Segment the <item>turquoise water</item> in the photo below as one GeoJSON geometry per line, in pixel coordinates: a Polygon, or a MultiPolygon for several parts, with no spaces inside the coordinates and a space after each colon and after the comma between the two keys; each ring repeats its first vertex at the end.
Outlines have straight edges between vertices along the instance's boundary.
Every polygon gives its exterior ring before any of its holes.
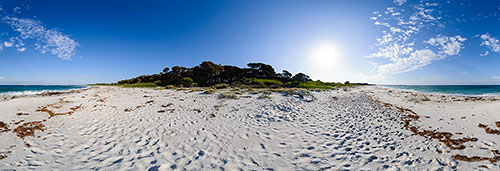
{"type": "Polygon", "coordinates": [[[25,95],[33,94],[37,94],[45,92],[57,91],[75,89],[83,88],[86,86],[76,85],[0,85],[0,94],[13,94],[20,95],[27,94],[25,95]]]}
{"type": "Polygon", "coordinates": [[[387,87],[400,89],[413,90],[421,92],[432,93],[450,94],[461,95],[500,95],[500,85],[384,85],[387,87]]]}

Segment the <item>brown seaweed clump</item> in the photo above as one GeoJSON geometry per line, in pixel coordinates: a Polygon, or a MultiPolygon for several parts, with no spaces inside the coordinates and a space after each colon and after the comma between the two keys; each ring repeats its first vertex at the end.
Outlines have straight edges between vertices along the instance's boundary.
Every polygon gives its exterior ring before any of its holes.
{"type": "Polygon", "coordinates": [[[500,121],[496,121],[495,124],[497,128],[500,128],[500,121]]]}
{"type": "Polygon", "coordinates": [[[27,115],[29,115],[29,113],[24,113],[20,112],[15,114],[18,116],[27,115]]]}
{"type": "Polygon", "coordinates": [[[78,109],[82,108],[82,107],[81,103],[80,105],[76,106],[70,108],[70,111],[61,113],[57,113],[53,111],[48,109],[48,106],[44,106],[40,107],[35,111],[37,112],[45,112],[49,114],[49,119],[55,116],[62,115],[71,115],[75,113],[78,109]]]}
{"type": "Polygon", "coordinates": [[[9,132],[10,130],[9,128],[8,130],[8,125],[1,121],[0,122],[0,133],[9,132]]]}
{"type": "MultiPolygon", "coordinates": [[[[483,128],[487,134],[493,134],[500,135],[500,130],[493,129],[488,127],[487,125],[479,123],[478,126],[479,128],[483,128]]],[[[498,124],[498,123],[497,121],[496,124],[498,124]]],[[[496,125],[498,126],[500,125],[496,125]]]]}
{"type": "Polygon", "coordinates": [[[43,121],[35,121],[31,122],[26,122],[12,130],[16,135],[17,136],[23,139],[27,136],[33,136],[35,135],[35,131],[38,130],[43,132],[45,129],[45,125],[41,122],[43,121]]]}
{"type": "Polygon", "coordinates": [[[491,150],[491,151],[494,155],[494,157],[487,157],[473,156],[469,157],[464,155],[461,155],[457,154],[452,156],[453,159],[462,161],[471,162],[475,162],[488,161],[492,163],[496,163],[496,162],[500,161],[500,154],[499,150],[491,150]]]}

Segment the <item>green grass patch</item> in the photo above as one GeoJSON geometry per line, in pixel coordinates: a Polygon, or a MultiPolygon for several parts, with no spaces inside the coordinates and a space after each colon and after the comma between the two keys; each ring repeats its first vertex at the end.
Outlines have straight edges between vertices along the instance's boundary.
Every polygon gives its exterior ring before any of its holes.
{"type": "Polygon", "coordinates": [[[326,83],[319,81],[306,81],[308,82],[300,83],[296,86],[299,88],[316,89],[332,89],[336,87],[338,85],[334,85],[337,83],[326,83]]]}
{"type": "Polygon", "coordinates": [[[269,87],[273,88],[274,86],[275,88],[280,87],[284,84],[283,83],[277,80],[271,79],[263,79],[249,78],[251,79],[247,79],[246,82],[253,87],[260,88],[269,87]]]}
{"type": "Polygon", "coordinates": [[[123,84],[122,87],[131,88],[154,88],[158,86],[154,83],[134,83],[132,84],[123,84]]]}

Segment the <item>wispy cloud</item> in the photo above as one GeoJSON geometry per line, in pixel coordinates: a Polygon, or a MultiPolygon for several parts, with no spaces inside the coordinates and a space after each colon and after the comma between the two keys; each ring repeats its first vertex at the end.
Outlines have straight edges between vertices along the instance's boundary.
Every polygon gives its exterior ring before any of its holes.
{"type": "Polygon", "coordinates": [[[402,4],[406,3],[407,0],[394,0],[393,2],[398,5],[404,5],[402,4]]]}
{"type": "Polygon", "coordinates": [[[482,40],[482,44],[481,42],[480,46],[485,46],[489,48],[489,50],[481,54],[481,56],[485,56],[489,54],[491,50],[492,51],[498,53],[500,52],[500,43],[498,39],[498,38],[490,36],[489,32],[484,34],[483,33],[480,37],[482,40]]]}
{"type": "Polygon", "coordinates": [[[418,33],[423,29],[427,29],[438,30],[444,27],[440,22],[440,12],[437,3],[425,3],[421,2],[416,4],[406,4],[406,1],[395,1],[393,2],[401,7],[389,7],[383,12],[374,12],[370,19],[374,20],[374,25],[378,26],[382,28],[382,35],[376,39],[375,47],[377,51],[367,56],[369,58],[378,58],[387,59],[388,63],[375,65],[374,69],[377,73],[377,75],[382,76],[388,74],[395,74],[407,72],[429,65],[434,61],[445,59],[446,57],[459,54],[463,47],[463,43],[466,39],[459,35],[449,37],[438,34],[423,42],[421,37],[415,38],[418,33]],[[407,5],[410,5],[409,8],[402,8],[407,5]]]}
{"type": "Polygon", "coordinates": [[[5,80],[5,77],[0,76],[0,80],[5,80]]]}
{"type": "MultiPolygon", "coordinates": [[[[0,22],[8,25],[16,34],[5,34],[8,35],[14,35],[4,40],[0,40],[0,50],[4,48],[14,48],[19,52],[23,52],[27,50],[25,42],[34,43],[35,50],[37,50],[43,54],[51,54],[65,60],[71,59],[76,53],[76,48],[80,45],[68,35],[64,34],[56,29],[50,29],[45,26],[39,21],[34,19],[19,17],[23,8],[19,7],[14,7],[11,12],[6,12],[0,13],[0,22]]],[[[0,11],[4,11],[1,6],[0,7],[0,11]]]]}
{"type": "Polygon", "coordinates": [[[48,29],[40,22],[35,20],[29,19],[23,19],[15,17],[10,17],[6,16],[2,18],[3,22],[10,25],[13,30],[20,34],[16,37],[11,38],[9,42],[4,42],[4,45],[8,45],[10,46],[15,45],[17,50],[21,52],[25,51],[27,49],[24,46],[23,40],[31,39],[36,41],[35,45],[35,49],[40,51],[43,54],[48,53],[56,56],[62,59],[68,60],[75,55],[75,50],[78,45],[78,43],[67,35],[60,32],[55,29],[48,29]]]}

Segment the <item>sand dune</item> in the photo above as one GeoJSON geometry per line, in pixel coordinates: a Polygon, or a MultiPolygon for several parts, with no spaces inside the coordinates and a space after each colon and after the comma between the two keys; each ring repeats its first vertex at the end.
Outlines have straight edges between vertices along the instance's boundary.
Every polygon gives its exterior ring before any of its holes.
{"type": "MultiPolygon", "coordinates": [[[[112,170],[308,170],[371,170],[400,169],[404,170],[469,169],[499,168],[498,163],[483,162],[465,162],[451,157],[455,154],[492,156],[491,149],[500,149],[497,143],[500,139],[498,135],[488,134],[474,122],[484,123],[491,129],[500,129],[495,127],[494,118],[486,119],[487,112],[457,113],[438,113],[437,111],[463,110],[467,107],[451,103],[443,109],[441,103],[427,110],[423,104],[400,100],[383,88],[373,87],[312,92],[308,94],[288,95],[281,93],[260,94],[240,91],[229,98],[220,98],[219,93],[207,94],[197,91],[158,90],[148,89],[130,89],[114,87],[96,87],[88,90],[66,94],[18,98],[0,102],[0,119],[5,125],[0,124],[0,169],[87,170],[93,169],[112,170]],[[457,153],[439,141],[416,135],[404,126],[408,113],[385,105],[378,100],[410,109],[422,116],[415,124],[421,128],[430,127],[451,132],[461,132],[463,136],[477,137],[478,141],[465,143],[466,148],[457,153]],[[23,130],[13,131],[22,124],[27,124],[23,130]],[[441,122],[438,118],[447,119],[441,122]]],[[[484,105],[499,106],[494,101],[484,105]]]]}

